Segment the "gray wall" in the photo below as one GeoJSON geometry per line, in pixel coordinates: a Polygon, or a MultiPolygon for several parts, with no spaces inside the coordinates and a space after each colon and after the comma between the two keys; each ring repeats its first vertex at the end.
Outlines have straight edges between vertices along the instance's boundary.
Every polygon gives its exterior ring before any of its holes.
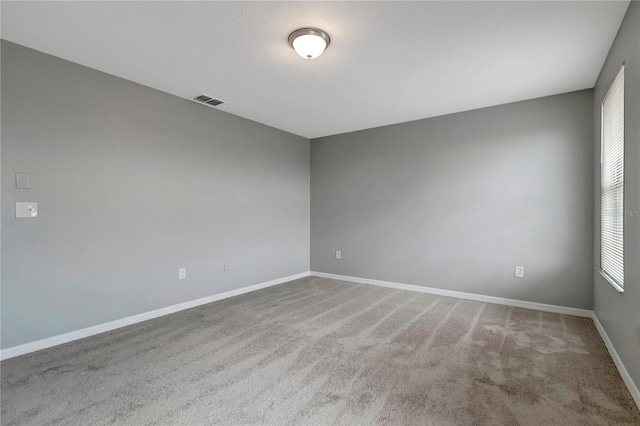
{"type": "Polygon", "coordinates": [[[116,319],[309,270],[309,140],[175,97],[140,85],[3,41],[2,46],[2,252],[1,347],[5,348],[116,319]],[[41,216],[33,221],[14,218],[15,201],[38,201],[41,216]],[[31,172],[32,190],[15,190],[14,172],[31,172]],[[177,280],[179,266],[187,267],[187,280],[177,280]],[[229,262],[230,270],[223,273],[223,262],[229,262]]]}
{"type": "Polygon", "coordinates": [[[599,160],[600,154],[600,105],[624,61],[626,62],[625,81],[625,210],[634,214],[625,215],[624,232],[625,256],[625,291],[622,295],[616,291],[597,273],[600,265],[600,166],[597,160],[594,165],[594,202],[593,209],[595,218],[594,235],[594,310],[635,383],[640,388],[640,217],[634,213],[640,210],[640,2],[632,1],[614,43],[595,86],[593,107],[594,129],[593,157],[599,160]]]}
{"type": "Polygon", "coordinates": [[[318,271],[588,309],[592,307],[593,181],[592,127],[592,90],[572,93],[311,140],[311,268],[318,271]],[[525,266],[525,279],[514,278],[514,265],[525,266]],[[342,250],[342,260],[335,259],[335,250],[342,250]]]}

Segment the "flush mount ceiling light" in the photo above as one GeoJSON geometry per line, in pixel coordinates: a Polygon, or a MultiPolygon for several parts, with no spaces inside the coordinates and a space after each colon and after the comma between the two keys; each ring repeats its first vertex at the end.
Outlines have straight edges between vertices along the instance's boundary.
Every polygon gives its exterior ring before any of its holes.
{"type": "Polygon", "coordinates": [[[288,43],[296,52],[300,56],[305,59],[314,59],[321,55],[330,43],[330,38],[328,34],[320,29],[312,28],[302,28],[292,32],[288,38],[288,43]]]}

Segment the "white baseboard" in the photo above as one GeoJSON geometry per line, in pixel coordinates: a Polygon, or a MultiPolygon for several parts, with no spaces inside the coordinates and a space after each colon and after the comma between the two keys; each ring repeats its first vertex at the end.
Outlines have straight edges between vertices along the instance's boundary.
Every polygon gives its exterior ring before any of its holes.
{"type": "Polygon", "coordinates": [[[309,276],[311,272],[304,272],[298,274],[292,275],[210,296],[174,305],[117,320],[81,329],[36,341],[0,350],[0,360],[3,360],[70,342],[76,340],[102,333],[163,316],[209,303],[280,284],[290,281],[309,276]]]}
{"type": "Polygon", "coordinates": [[[619,356],[600,321],[594,313],[593,318],[594,323],[604,342],[622,378],[639,409],[640,409],[640,391],[634,382],[619,356]]]}
{"type": "Polygon", "coordinates": [[[384,281],[341,275],[312,271],[310,275],[339,280],[399,289],[457,298],[504,305],[555,313],[591,318],[593,317],[593,311],[584,309],[575,308],[532,302],[483,295],[421,286],[384,281]]]}

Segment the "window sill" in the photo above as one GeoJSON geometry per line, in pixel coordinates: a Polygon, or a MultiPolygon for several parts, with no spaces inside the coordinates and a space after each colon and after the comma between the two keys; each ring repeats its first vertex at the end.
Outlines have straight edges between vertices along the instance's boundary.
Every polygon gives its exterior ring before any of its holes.
{"type": "Polygon", "coordinates": [[[600,270],[599,272],[602,277],[619,293],[623,293],[624,292],[624,288],[622,287],[614,280],[607,274],[604,271],[600,270]]]}

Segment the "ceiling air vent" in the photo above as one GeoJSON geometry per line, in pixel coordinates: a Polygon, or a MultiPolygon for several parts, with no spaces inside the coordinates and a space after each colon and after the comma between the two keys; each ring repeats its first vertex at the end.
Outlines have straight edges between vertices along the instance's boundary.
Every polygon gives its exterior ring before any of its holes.
{"type": "Polygon", "coordinates": [[[201,94],[193,98],[195,101],[214,107],[224,103],[224,101],[210,97],[210,96],[203,94],[201,94]]]}

